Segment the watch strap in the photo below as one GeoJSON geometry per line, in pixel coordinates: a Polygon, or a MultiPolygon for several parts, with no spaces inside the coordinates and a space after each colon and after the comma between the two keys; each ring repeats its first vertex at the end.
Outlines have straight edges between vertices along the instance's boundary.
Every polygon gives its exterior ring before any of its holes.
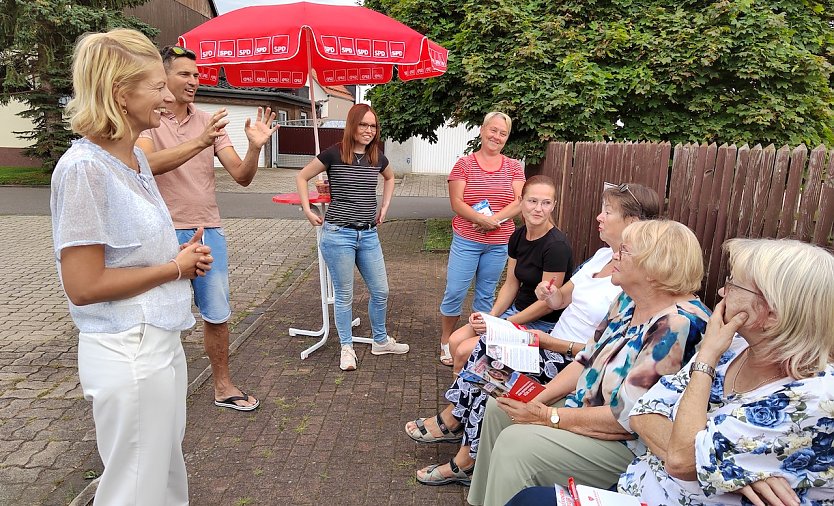
{"type": "Polygon", "coordinates": [[[716,374],[716,370],[711,366],[703,362],[693,362],[690,367],[690,378],[694,372],[701,372],[708,375],[714,381],[716,374]]]}

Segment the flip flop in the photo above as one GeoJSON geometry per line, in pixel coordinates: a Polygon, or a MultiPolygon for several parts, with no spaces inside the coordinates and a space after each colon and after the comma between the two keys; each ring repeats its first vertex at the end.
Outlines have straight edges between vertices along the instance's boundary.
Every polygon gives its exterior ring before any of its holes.
{"type": "Polygon", "coordinates": [[[220,400],[215,400],[214,402],[215,406],[233,409],[239,411],[251,411],[255,409],[259,406],[259,402],[257,399],[254,404],[246,406],[237,405],[234,401],[248,401],[250,397],[247,393],[241,391],[242,395],[240,396],[233,396],[220,400]]]}
{"type": "Polygon", "coordinates": [[[425,426],[425,420],[428,418],[419,418],[414,421],[418,429],[410,431],[406,428],[405,431],[410,438],[419,443],[437,443],[441,442],[456,443],[462,441],[463,424],[451,431],[442,420],[439,413],[434,417],[443,436],[437,437],[433,436],[425,426]]]}
{"type": "Polygon", "coordinates": [[[470,486],[471,482],[471,478],[474,470],[474,464],[467,469],[461,469],[455,464],[453,456],[449,462],[453,475],[449,477],[442,476],[439,470],[440,464],[435,464],[425,468],[427,474],[422,478],[416,473],[416,480],[423,484],[433,486],[438,486],[455,483],[465,486],[470,486]]]}

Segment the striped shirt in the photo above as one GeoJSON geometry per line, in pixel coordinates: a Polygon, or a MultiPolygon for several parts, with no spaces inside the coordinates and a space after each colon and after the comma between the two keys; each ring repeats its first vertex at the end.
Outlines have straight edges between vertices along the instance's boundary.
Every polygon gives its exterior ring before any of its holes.
{"type": "Polygon", "coordinates": [[[352,163],[347,164],[342,161],[340,153],[341,143],[337,143],[319,154],[317,158],[325,165],[330,184],[331,202],[326,212],[325,220],[329,223],[340,226],[352,223],[372,223],[376,221],[377,204],[376,191],[379,175],[389,164],[388,160],[381,152],[376,166],[371,166],[367,155],[363,156],[354,154],[352,163]]]}
{"type": "MultiPolygon", "coordinates": [[[[463,199],[465,203],[471,206],[485,199],[489,200],[489,205],[493,213],[497,213],[516,199],[512,186],[513,181],[525,181],[524,171],[519,161],[502,155],[502,164],[498,170],[491,172],[483,171],[473,154],[462,157],[457,161],[448,177],[447,181],[461,180],[465,181],[465,185],[463,199]]],[[[501,225],[500,229],[484,234],[475,230],[472,223],[456,215],[452,223],[453,231],[465,239],[486,244],[507,244],[515,228],[513,220],[507,220],[501,225]]]]}

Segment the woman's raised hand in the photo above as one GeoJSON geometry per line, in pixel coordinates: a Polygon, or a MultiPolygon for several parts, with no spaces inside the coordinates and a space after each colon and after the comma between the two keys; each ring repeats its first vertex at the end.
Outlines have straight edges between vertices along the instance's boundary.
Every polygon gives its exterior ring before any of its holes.
{"type": "Polygon", "coordinates": [[[537,298],[540,301],[548,299],[552,296],[557,289],[553,287],[553,281],[551,280],[540,282],[536,287],[534,291],[537,298]]]}
{"type": "Polygon", "coordinates": [[[721,356],[729,348],[734,336],[738,330],[746,321],[748,317],[747,313],[742,311],[733,316],[730,320],[725,323],[725,300],[721,300],[716,306],[709,320],[698,354],[701,360],[714,365],[721,356]]]}

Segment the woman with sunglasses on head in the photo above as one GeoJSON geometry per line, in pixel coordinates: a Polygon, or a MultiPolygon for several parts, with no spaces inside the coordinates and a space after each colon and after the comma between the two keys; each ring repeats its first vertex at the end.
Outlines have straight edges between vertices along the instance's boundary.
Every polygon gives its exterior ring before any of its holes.
{"type": "Polygon", "coordinates": [[[794,240],[754,239],[731,239],[723,246],[728,253],[731,275],[719,293],[724,299],[717,304],[697,355],[688,366],[654,386],[631,410],[630,424],[650,450],[631,464],[619,482],[620,491],[639,497],[648,504],[713,505],[813,505],[834,504],[834,325],[834,257],[824,249],[794,240]]]}
{"type": "Polygon", "coordinates": [[[206,274],[211,264],[210,248],[199,243],[201,228],[190,243],[179,246],[171,218],[142,151],[134,146],[141,131],[159,126],[161,113],[173,102],[159,52],[145,36],[133,30],[119,29],[105,33],[85,34],[76,45],[72,65],[74,96],[67,106],[73,131],[82,135],[59,160],[52,177],[51,209],[56,262],[73,321],[79,328],[78,367],[85,398],[92,400],[97,444],[104,467],[94,504],[188,505],[187,477],[181,445],[185,433],[187,370],[179,332],[193,326],[189,280],[206,274]]]}
{"type": "MultiPolygon", "coordinates": [[[[613,248],[618,249],[622,241],[622,232],[626,226],[639,220],[656,218],[660,210],[660,199],[655,191],[638,184],[607,187],[603,192],[602,212],[597,216],[600,238],[610,246],[602,248],[579,268],[563,286],[557,288],[548,281],[542,281],[535,289],[535,297],[548,303],[553,310],[565,309],[550,332],[532,329],[539,337],[539,359],[540,373],[533,378],[542,383],[550,382],[572,359],[574,350],[578,353],[595,331],[598,324],[605,316],[611,304],[621,291],[620,287],[611,283],[613,248]]],[[[407,424],[405,430],[412,439],[425,443],[462,441],[460,449],[449,464],[429,466],[417,472],[417,480],[424,484],[469,483],[472,465],[477,457],[483,415],[487,398],[481,389],[462,379],[456,378],[444,396],[451,403],[434,417],[421,418],[407,424]]],[[[471,367],[486,354],[484,338],[475,336],[457,343],[456,354],[468,349],[467,357],[455,359],[461,364],[455,370],[471,367]]],[[[469,324],[452,335],[453,344],[457,335],[465,336],[469,324]]],[[[526,222],[527,193],[523,197],[522,207],[526,222]]],[[[534,176],[525,183],[525,188],[542,176],[534,176]]],[[[474,336],[476,330],[469,328],[469,332],[474,336]]],[[[549,191],[555,192],[551,181],[549,191]]]]}
{"type": "Polygon", "coordinates": [[[440,361],[448,366],[454,365],[449,346],[449,339],[459,320],[465,298],[474,279],[475,283],[471,312],[488,312],[492,309],[496,288],[507,261],[507,244],[515,228],[512,218],[519,214],[521,189],[525,178],[520,162],[501,154],[512,128],[512,120],[505,113],[494,111],[487,114],[480,129],[481,149],[458,160],[448,177],[450,205],[456,215],[452,222],[453,236],[449,254],[445,292],[440,307],[441,318],[440,361]]]}
{"type": "Polygon", "coordinates": [[[323,227],[319,247],[332,279],[334,291],[334,319],[341,346],[340,365],[341,370],[356,370],[357,364],[352,338],[352,314],[354,267],[358,268],[370,294],[368,308],[373,340],[371,351],[374,355],[408,353],[409,346],[398,342],[387,334],[386,327],[388,284],[383,254],[378,235],[377,226],[383,223],[394,192],[394,172],[386,157],[378,150],[381,142],[378,115],[368,104],[356,104],[349,110],[342,141],[322,152],[300,171],[296,178],[296,183],[305,215],[312,225],[323,227]],[[323,218],[311,209],[307,182],[326,170],[330,184],[331,202],[323,218]],[[382,204],[377,208],[376,190],[380,174],[383,179],[382,204]]]}
{"type": "Polygon", "coordinates": [[[627,422],[630,408],[661,376],[676,372],[692,357],[706,327],[710,312],[693,293],[699,289],[703,274],[703,259],[697,238],[686,226],[670,220],[648,220],[632,223],[624,229],[620,246],[614,254],[611,281],[622,288],[594,335],[571,363],[556,376],[534,400],[525,403],[506,398],[488,399],[479,450],[468,500],[473,505],[503,505],[520,490],[535,485],[567,484],[568,478],[574,475],[578,483],[604,488],[612,487],[635,456],[646,450],[627,422]]]}

